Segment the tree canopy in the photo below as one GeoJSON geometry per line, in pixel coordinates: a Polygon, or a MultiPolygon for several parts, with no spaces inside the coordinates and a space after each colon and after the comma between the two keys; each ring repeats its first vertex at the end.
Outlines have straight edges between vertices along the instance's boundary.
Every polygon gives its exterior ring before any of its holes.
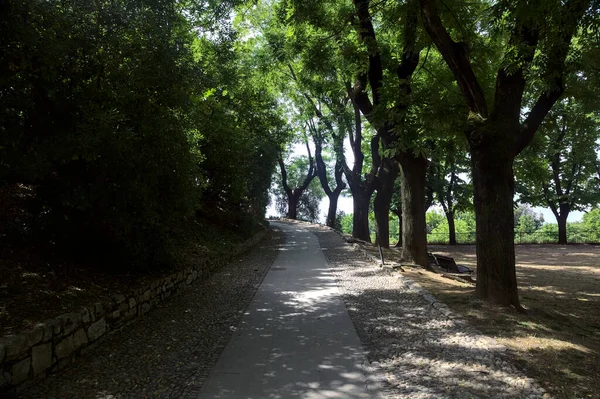
{"type": "Polygon", "coordinates": [[[192,230],[211,225],[241,234],[249,233],[264,216],[271,192],[288,216],[318,220],[318,202],[326,195],[329,201],[327,225],[336,226],[338,198],[346,186],[353,199],[352,236],[369,242],[373,230],[378,244],[389,247],[391,211],[401,220],[402,259],[427,267],[427,234],[434,230],[425,212],[434,203],[444,211],[449,243],[455,244],[455,218],[462,229],[476,220],[478,261],[477,295],[486,300],[519,308],[514,255],[515,230],[536,222],[526,215],[515,220],[514,199],[536,206],[548,206],[557,217],[560,240],[564,242],[567,216],[572,210],[592,208],[600,203],[598,96],[599,75],[598,4],[597,0],[471,1],[406,0],[393,2],[364,0],[168,1],[10,0],[0,4],[0,195],[8,204],[0,214],[0,240],[25,243],[38,241],[141,268],[176,263],[175,254],[192,230]],[[293,153],[294,144],[305,143],[313,150],[304,158],[293,153]]]}

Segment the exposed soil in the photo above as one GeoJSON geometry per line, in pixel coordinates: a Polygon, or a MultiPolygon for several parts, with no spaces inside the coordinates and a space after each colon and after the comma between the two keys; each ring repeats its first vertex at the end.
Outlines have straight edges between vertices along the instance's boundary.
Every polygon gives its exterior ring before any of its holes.
{"type": "MultiPolygon", "coordinates": [[[[123,294],[142,285],[148,280],[157,277],[160,273],[135,273],[110,269],[101,271],[91,266],[86,266],[73,260],[65,259],[53,254],[50,250],[43,248],[19,248],[3,246],[0,250],[0,336],[16,333],[31,328],[40,322],[94,303],[110,299],[115,294],[123,294]]],[[[163,274],[173,273],[164,270],[163,274]]]]}
{"type": "MultiPolygon", "coordinates": [[[[404,267],[404,274],[416,281],[481,331],[495,338],[509,348],[520,365],[554,395],[559,398],[600,398],[600,293],[600,246],[586,245],[517,245],[516,250],[517,272],[521,302],[528,312],[525,316],[510,309],[490,305],[474,298],[474,284],[463,281],[458,281],[415,267],[404,267]]],[[[428,251],[454,257],[457,262],[476,269],[475,245],[455,246],[431,245],[428,251]]],[[[386,249],[385,256],[388,260],[399,261],[398,251],[386,249]]],[[[376,247],[364,246],[368,250],[376,255],[376,247]]]]}

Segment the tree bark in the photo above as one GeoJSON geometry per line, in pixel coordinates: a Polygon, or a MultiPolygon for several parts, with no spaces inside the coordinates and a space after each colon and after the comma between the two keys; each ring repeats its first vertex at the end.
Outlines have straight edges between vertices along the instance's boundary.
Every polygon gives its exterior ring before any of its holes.
{"type": "Polygon", "coordinates": [[[327,217],[326,222],[327,227],[335,228],[337,209],[339,196],[338,192],[337,195],[332,195],[328,197],[329,199],[329,204],[327,217]]]}
{"type": "Polygon", "coordinates": [[[449,232],[449,245],[455,245],[457,244],[456,237],[456,231],[455,227],[454,214],[451,210],[446,213],[447,222],[448,220],[449,232]]]}
{"type": "Polygon", "coordinates": [[[427,160],[421,156],[416,156],[411,153],[404,153],[399,156],[400,157],[402,185],[401,184],[402,203],[402,237],[403,243],[401,256],[404,261],[411,262],[424,267],[428,267],[427,240],[425,210],[425,183],[427,160]]]}
{"type": "Polygon", "coordinates": [[[557,218],[558,228],[558,244],[567,244],[567,217],[562,215],[557,218]]]}
{"type": "Polygon", "coordinates": [[[294,220],[298,219],[297,218],[297,208],[299,197],[298,195],[297,197],[293,191],[292,193],[287,195],[288,199],[288,211],[286,215],[286,218],[294,220]]]}
{"type": "Polygon", "coordinates": [[[394,184],[399,172],[399,168],[396,161],[385,157],[382,161],[378,176],[377,192],[374,201],[374,209],[376,225],[375,227],[377,244],[384,248],[389,248],[389,217],[391,204],[394,188],[394,184]]]}
{"type": "Polygon", "coordinates": [[[368,216],[370,199],[371,195],[366,193],[361,190],[353,190],[351,184],[351,188],[353,199],[353,226],[352,235],[353,237],[367,242],[371,242],[368,216]]]}
{"type": "Polygon", "coordinates": [[[555,216],[557,220],[558,228],[558,244],[568,244],[567,233],[567,219],[570,212],[570,208],[569,204],[559,204],[559,212],[555,213],[555,216]]]}
{"type": "Polygon", "coordinates": [[[477,242],[476,250],[477,258],[477,275],[476,294],[482,299],[502,305],[512,305],[517,309],[521,310],[518,296],[515,263],[514,238],[514,214],[513,203],[514,191],[513,156],[503,156],[502,151],[497,151],[497,142],[488,139],[487,145],[471,146],[471,155],[473,171],[474,196],[477,242]]]}

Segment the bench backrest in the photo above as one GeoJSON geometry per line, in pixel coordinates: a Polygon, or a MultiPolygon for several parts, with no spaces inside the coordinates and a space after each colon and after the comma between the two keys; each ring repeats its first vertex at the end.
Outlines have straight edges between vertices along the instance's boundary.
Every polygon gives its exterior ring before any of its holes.
{"type": "Polygon", "coordinates": [[[444,269],[449,270],[449,271],[458,273],[459,272],[458,267],[454,259],[450,257],[444,256],[442,255],[432,254],[436,261],[437,265],[444,269]]]}

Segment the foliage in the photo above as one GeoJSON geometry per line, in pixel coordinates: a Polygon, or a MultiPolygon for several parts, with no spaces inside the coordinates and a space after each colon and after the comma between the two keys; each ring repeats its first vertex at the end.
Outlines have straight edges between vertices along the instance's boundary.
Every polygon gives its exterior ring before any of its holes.
{"type": "Polygon", "coordinates": [[[214,3],[202,10],[203,3],[147,0],[123,1],[62,0],[53,2],[32,0],[1,2],[0,11],[1,76],[0,81],[0,191],[10,191],[11,187],[25,187],[29,194],[21,205],[28,219],[19,225],[20,234],[3,235],[5,240],[18,237],[53,243],[71,252],[76,251],[102,263],[141,268],[174,263],[177,245],[186,240],[186,224],[194,220],[196,211],[232,228],[253,225],[241,217],[227,216],[229,210],[261,217],[268,202],[266,194],[281,141],[282,122],[271,94],[262,90],[258,73],[252,73],[248,51],[241,47],[229,25],[216,23],[230,13],[231,2],[214,3]]]}
{"type": "Polygon", "coordinates": [[[524,230],[519,227],[522,220],[530,227],[534,230],[541,228],[545,221],[541,213],[536,213],[529,205],[525,204],[520,204],[515,207],[514,214],[514,223],[518,230],[524,230]]]}
{"type": "MultiPolygon", "coordinates": [[[[319,207],[321,199],[325,196],[323,189],[318,180],[313,178],[307,188],[301,194],[298,200],[297,207],[297,218],[306,221],[315,222],[319,221],[320,211],[319,207]]],[[[310,159],[306,156],[302,155],[293,157],[286,162],[287,183],[290,188],[294,190],[301,186],[309,171],[310,167],[310,159]]],[[[281,178],[275,178],[271,187],[272,199],[276,209],[280,216],[285,216],[289,210],[289,200],[282,183],[281,178]]]]}
{"type": "Polygon", "coordinates": [[[340,215],[340,219],[341,231],[345,234],[351,234],[353,229],[352,225],[353,221],[353,215],[351,214],[342,214],[344,215],[340,215]]]}
{"type": "MultiPolygon", "coordinates": [[[[448,221],[443,212],[439,212],[435,211],[429,211],[426,215],[428,223],[428,243],[442,243],[447,244],[449,240],[449,226],[448,221]]],[[[457,243],[473,243],[475,240],[475,217],[473,211],[463,211],[455,214],[455,226],[457,243]]]]}
{"type": "Polygon", "coordinates": [[[536,206],[549,206],[557,218],[567,216],[570,211],[584,209],[590,205],[600,203],[600,186],[597,180],[597,152],[600,148],[598,142],[600,138],[600,115],[592,110],[590,104],[568,95],[554,106],[548,115],[531,147],[525,150],[518,160],[516,168],[518,179],[517,190],[521,195],[521,200],[536,206]]]}

